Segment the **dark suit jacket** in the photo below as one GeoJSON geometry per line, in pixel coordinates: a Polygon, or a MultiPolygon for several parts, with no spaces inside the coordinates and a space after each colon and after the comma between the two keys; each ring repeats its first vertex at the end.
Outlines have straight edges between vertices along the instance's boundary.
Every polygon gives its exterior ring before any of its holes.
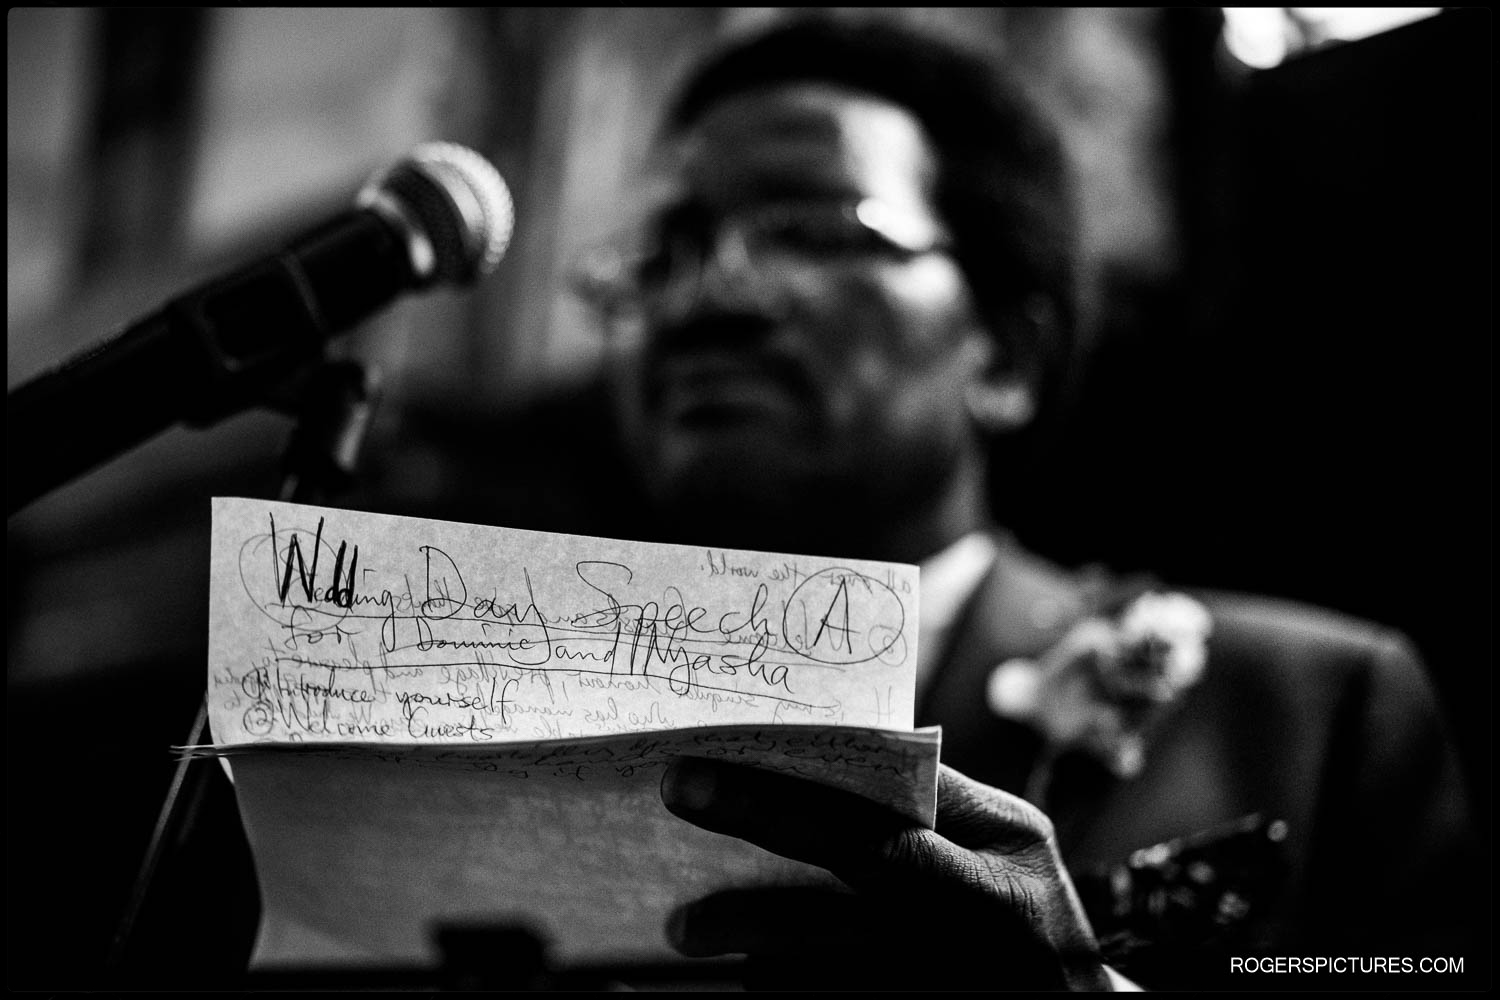
{"type": "MultiPolygon", "coordinates": [[[[1127,781],[1081,770],[1043,804],[1056,825],[1063,856],[1075,875],[1126,862],[1137,849],[1216,828],[1252,813],[1285,821],[1285,873],[1225,947],[1228,954],[1454,956],[1477,944],[1469,898],[1478,870],[1458,769],[1423,671],[1399,634],[1322,610],[1245,596],[1196,594],[1214,617],[1206,669],[1198,684],[1186,691],[1149,739],[1143,773],[1127,781]]],[[[985,685],[992,667],[1011,657],[1034,657],[1056,643],[1086,609],[1080,581],[1004,540],[997,564],[972,598],[955,629],[934,686],[918,710],[918,723],[943,725],[943,761],[976,779],[1020,793],[1041,740],[1018,725],[995,717],[986,704],[985,685]]],[[[1239,988],[1256,988],[1257,981],[1240,979],[1239,988]]]]}

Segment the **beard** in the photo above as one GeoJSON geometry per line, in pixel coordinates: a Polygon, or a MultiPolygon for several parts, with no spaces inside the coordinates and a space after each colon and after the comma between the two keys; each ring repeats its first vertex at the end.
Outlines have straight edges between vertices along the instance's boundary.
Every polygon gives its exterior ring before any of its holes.
{"type": "Polygon", "coordinates": [[[674,543],[852,558],[892,559],[892,537],[908,537],[941,512],[960,465],[958,449],[931,442],[896,447],[867,437],[837,449],[795,448],[793,442],[727,438],[684,445],[657,439],[636,450],[636,469],[655,515],[655,537],[674,543]]]}

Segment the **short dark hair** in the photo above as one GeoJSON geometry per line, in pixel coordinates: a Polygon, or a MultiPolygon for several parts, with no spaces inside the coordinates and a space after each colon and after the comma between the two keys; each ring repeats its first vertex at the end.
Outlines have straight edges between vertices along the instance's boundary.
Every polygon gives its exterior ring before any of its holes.
{"type": "Polygon", "coordinates": [[[669,111],[665,126],[676,133],[691,127],[707,109],[727,97],[775,84],[810,81],[840,84],[886,99],[912,112],[922,124],[938,155],[937,205],[955,239],[954,255],[965,273],[984,320],[1000,340],[1009,363],[1033,375],[1045,411],[1070,348],[1076,313],[1075,221],[1072,182],[1060,140],[1025,88],[992,55],[890,20],[801,17],[723,49],[690,75],[669,111]],[[1039,294],[1055,314],[1048,323],[1016,323],[1039,294]]]}

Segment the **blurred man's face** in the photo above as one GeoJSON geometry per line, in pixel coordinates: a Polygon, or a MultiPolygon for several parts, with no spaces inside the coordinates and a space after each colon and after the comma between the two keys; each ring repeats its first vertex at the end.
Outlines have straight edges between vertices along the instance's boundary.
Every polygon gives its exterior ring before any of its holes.
{"type": "Polygon", "coordinates": [[[975,437],[964,406],[965,387],[983,376],[992,359],[990,338],[980,325],[961,269],[944,248],[946,229],[933,204],[936,158],[916,118],[899,106],[844,88],[812,83],[779,86],[726,99],[709,110],[687,134],[665,151],[668,195],[655,213],[654,251],[641,270],[640,308],[630,350],[617,359],[621,416],[649,488],[669,506],[711,519],[714,504],[764,510],[768,517],[835,504],[853,521],[903,514],[902,508],[932,502],[975,437]]]}

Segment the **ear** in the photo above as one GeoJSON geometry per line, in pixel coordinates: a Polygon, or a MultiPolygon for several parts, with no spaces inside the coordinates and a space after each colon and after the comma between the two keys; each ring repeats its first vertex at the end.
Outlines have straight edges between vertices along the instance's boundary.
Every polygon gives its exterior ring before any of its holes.
{"type": "Polygon", "coordinates": [[[1029,424],[1035,413],[1035,395],[1029,382],[1016,373],[969,384],[965,402],[971,417],[984,431],[993,434],[1001,434],[1017,431],[1029,424]]]}
{"type": "Polygon", "coordinates": [[[998,435],[1017,431],[1028,425],[1034,417],[1036,398],[1030,373],[1015,365],[1007,359],[994,334],[977,327],[970,337],[973,363],[972,374],[965,387],[964,403],[971,419],[985,434],[998,435]]]}
{"type": "Polygon", "coordinates": [[[977,331],[986,339],[981,362],[966,390],[965,403],[972,419],[984,431],[991,434],[1013,433],[1029,425],[1037,414],[1039,376],[1036,346],[1049,340],[1058,317],[1052,302],[1043,294],[1029,296],[1021,307],[994,323],[994,329],[977,331]]]}

